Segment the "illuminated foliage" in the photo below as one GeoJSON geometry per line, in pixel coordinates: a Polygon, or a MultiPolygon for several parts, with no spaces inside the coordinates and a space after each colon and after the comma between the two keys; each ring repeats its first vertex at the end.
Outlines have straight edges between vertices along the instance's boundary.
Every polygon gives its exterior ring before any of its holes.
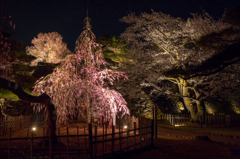
{"type": "Polygon", "coordinates": [[[131,49],[131,55],[138,60],[134,67],[138,76],[144,78],[141,83],[141,87],[144,88],[148,87],[153,90],[150,94],[164,95],[182,97],[186,108],[190,111],[192,119],[197,120],[197,115],[201,115],[203,111],[202,107],[200,103],[202,96],[198,86],[200,84],[206,79],[205,76],[216,73],[228,65],[236,62],[239,60],[239,56],[236,50],[240,48],[238,44],[240,38],[239,34],[240,30],[238,27],[225,23],[220,20],[216,21],[206,13],[202,15],[194,15],[186,21],[179,18],[175,18],[165,14],[153,12],[151,14],[143,13],[139,16],[132,14],[122,18],[122,20],[130,25],[122,35],[122,36],[131,49]],[[167,80],[175,84],[178,86],[178,92],[173,92],[165,86],[162,87],[161,83],[167,80]]]}
{"type": "Polygon", "coordinates": [[[131,61],[127,58],[128,52],[128,51],[126,47],[126,43],[120,39],[115,36],[112,36],[108,37],[100,37],[97,41],[103,45],[103,49],[104,57],[113,63],[116,64],[120,65],[120,66],[129,61],[131,61]]]}
{"type": "Polygon", "coordinates": [[[38,80],[34,88],[34,93],[40,94],[45,93],[49,95],[56,107],[58,124],[67,122],[69,118],[79,115],[84,118],[87,122],[91,122],[91,116],[98,118],[104,117],[105,122],[115,120],[116,115],[121,116],[125,114],[129,114],[126,101],[124,99],[121,94],[114,90],[111,90],[108,86],[113,84],[114,81],[120,78],[127,78],[124,73],[111,70],[106,68],[106,62],[104,61],[102,52],[101,45],[95,42],[95,36],[91,30],[91,26],[88,19],[86,17],[84,31],[80,35],[76,42],[75,54],[67,56],[64,60],[61,65],[56,68],[53,73],[38,80]]]}
{"type": "Polygon", "coordinates": [[[66,55],[70,53],[70,52],[67,47],[67,44],[62,41],[62,37],[59,33],[55,32],[52,32],[48,33],[39,33],[36,39],[35,37],[32,41],[33,46],[28,47],[26,48],[27,52],[27,54],[31,55],[37,58],[36,60],[32,61],[32,65],[36,65],[39,63],[37,62],[54,63],[59,63],[66,55]]]}

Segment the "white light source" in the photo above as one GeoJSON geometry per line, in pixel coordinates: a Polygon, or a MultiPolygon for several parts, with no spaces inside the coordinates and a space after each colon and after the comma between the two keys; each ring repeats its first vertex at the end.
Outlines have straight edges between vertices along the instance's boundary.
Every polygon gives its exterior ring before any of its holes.
{"type": "Polygon", "coordinates": [[[125,126],[122,128],[127,129],[127,125],[123,125],[125,126]]]}
{"type": "Polygon", "coordinates": [[[176,124],[174,125],[175,127],[186,126],[184,124],[176,124]]]}
{"type": "Polygon", "coordinates": [[[36,127],[32,127],[32,131],[36,131],[36,127]]]}

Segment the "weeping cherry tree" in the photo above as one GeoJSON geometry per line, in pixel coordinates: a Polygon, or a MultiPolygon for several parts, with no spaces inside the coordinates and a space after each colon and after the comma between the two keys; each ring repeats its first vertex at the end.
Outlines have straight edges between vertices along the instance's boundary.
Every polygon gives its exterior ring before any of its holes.
{"type": "MultiPolygon", "coordinates": [[[[45,93],[51,97],[52,101],[56,108],[57,120],[58,124],[66,123],[70,119],[77,116],[81,116],[83,118],[89,123],[91,122],[91,117],[102,118],[106,121],[113,121],[114,125],[116,116],[122,117],[124,115],[129,113],[126,102],[122,95],[116,91],[109,88],[110,85],[113,85],[114,81],[120,78],[128,79],[124,72],[119,72],[108,69],[104,60],[101,47],[102,46],[95,41],[96,38],[91,29],[91,27],[88,16],[85,20],[85,24],[84,31],[81,33],[76,42],[75,54],[67,56],[64,60],[52,73],[45,77],[40,78],[36,83],[34,87],[34,94],[40,94],[45,93]]],[[[39,112],[42,107],[37,107],[39,112]]]]}

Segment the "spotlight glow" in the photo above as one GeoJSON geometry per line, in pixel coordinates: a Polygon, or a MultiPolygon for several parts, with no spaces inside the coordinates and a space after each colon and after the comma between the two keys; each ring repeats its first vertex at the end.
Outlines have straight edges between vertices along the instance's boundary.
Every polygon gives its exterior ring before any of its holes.
{"type": "Polygon", "coordinates": [[[32,127],[32,131],[36,131],[36,127],[32,127]]]}
{"type": "Polygon", "coordinates": [[[174,126],[176,127],[185,126],[185,124],[175,124],[174,126]]]}

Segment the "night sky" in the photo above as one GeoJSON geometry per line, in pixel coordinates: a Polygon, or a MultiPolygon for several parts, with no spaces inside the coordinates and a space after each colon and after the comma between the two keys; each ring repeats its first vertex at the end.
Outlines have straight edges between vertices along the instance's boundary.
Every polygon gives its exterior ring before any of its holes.
{"type": "MultiPolygon", "coordinates": [[[[69,48],[73,50],[75,41],[82,31],[83,25],[83,21],[86,16],[87,0],[0,0],[1,2],[5,1],[6,3],[5,9],[7,15],[11,15],[16,25],[15,35],[15,39],[23,41],[26,45],[30,45],[32,39],[37,36],[37,34],[41,32],[43,33],[56,31],[62,35],[65,42],[67,42],[69,48]]],[[[94,33],[98,36],[107,35],[118,35],[124,31],[126,26],[118,20],[122,17],[125,16],[129,13],[134,12],[138,14],[141,12],[151,12],[151,8],[155,11],[160,11],[164,13],[169,14],[175,17],[180,17],[185,18],[189,17],[191,13],[201,12],[202,9],[206,11],[216,18],[220,18],[224,11],[235,7],[240,6],[240,0],[89,0],[89,16],[91,19],[94,33]]],[[[1,11],[2,13],[2,6],[1,11]]]]}

